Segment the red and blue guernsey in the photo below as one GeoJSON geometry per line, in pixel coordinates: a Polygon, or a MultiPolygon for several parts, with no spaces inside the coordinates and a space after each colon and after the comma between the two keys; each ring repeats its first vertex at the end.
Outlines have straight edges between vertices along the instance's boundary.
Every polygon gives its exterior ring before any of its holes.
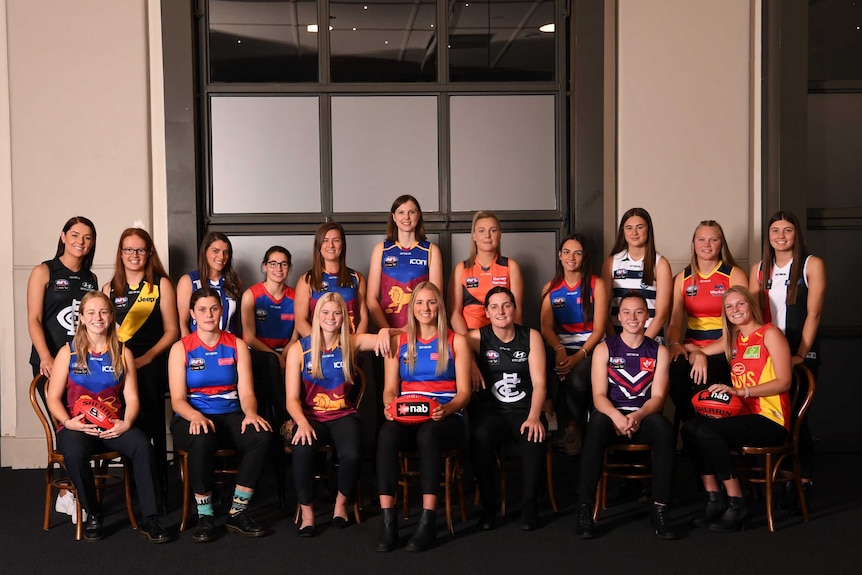
{"type": "Polygon", "coordinates": [[[340,347],[330,350],[324,351],[321,356],[321,363],[322,379],[317,379],[312,376],[311,343],[311,336],[300,339],[301,346],[303,353],[303,367],[302,376],[303,388],[301,393],[302,399],[303,412],[308,419],[324,422],[334,420],[357,412],[356,408],[349,398],[354,384],[345,380],[342,367],[343,361],[342,351],[340,347]]]}
{"type": "Polygon", "coordinates": [[[437,375],[438,343],[438,337],[426,341],[417,337],[416,346],[416,359],[412,370],[407,362],[408,352],[407,333],[401,333],[399,340],[399,348],[401,387],[401,394],[418,394],[434,398],[441,405],[449,402],[455,397],[456,389],[455,361],[453,347],[454,332],[450,330],[447,335],[449,361],[443,373],[437,375]]]}
{"type": "Polygon", "coordinates": [[[429,270],[431,254],[430,242],[428,240],[415,243],[409,248],[402,247],[397,241],[386,241],[383,246],[381,266],[381,286],[380,303],[390,327],[400,328],[406,326],[408,305],[412,292],[416,285],[429,279],[429,270]]]}
{"type": "Polygon", "coordinates": [[[617,409],[624,412],[631,412],[639,409],[651,398],[651,389],[655,373],[659,344],[653,339],[645,337],[638,348],[629,348],[618,334],[606,338],[609,356],[608,363],[608,398],[617,409]]]}
{"type": "Polygon", "coordinates": [[[325,293],[332,292],[340,294],[345,301],[350,319],[351,332],[355,332],[359,322],[359,317],[360,303],[358,299],[358,291],[360,282],[358,273],[351,269],[348,269],[351,279],[351,286],[342,286],[338,285],[338,275],[322,272],[322,286],[320,290],[317,290],[312,286],[309,308],[309,322],[313,316],[317,302],[325,293]]]}
{"type": "Polygon", "coordinates": [[[188,389],[188,402],[197,410],[204,414],[224,414],[236,412],[240,409],[237,387],[238,380],[237,365],[237,338],[233,334],[222,331],[219,339],[213,347],[209,347],[201,341],[196,331],[181,339],[186,353],[186,382],[188,389]]]}
{"type": "MultiPolygon", "coordinates": [[[[69,413],[74,413],[73,406],[79,398],[89,398],[96,399],[106,404],[113,411],[115,419],[122,419],[124,415],[123,395],[124,379],[123,375],[118,376],[115,372],[110,354],[100,354],[88,353],[86,362],[82,362],[70,341],[69,346],[71,353],[66,389],[66,397],[67,409],[69,413]]],[[[122,345],[120,350],[122,354],[122,345]]]]}
{"type": "MultiPolygon", "coordinates": [[[[550,289],[548,295],[553,313],[555,329],[562,345],[569,350],[579,351],[593,333],[593,322],[585,322],[581,302],[581,289],[583,282],[579,281],[575,286],[570,286],[562,279],[550,289]]],[[[590,282],[590,294],[594,294],[597,276],[593,275],[590,282]]]]}
{"type": "Polygon", "coordinates": [[[250,287],[254,300],[256,338],[274,350],[281,352],[289,342],[293,334],[295,321],[294,306],[295,294],[294,289],[286,286],[282,298],[277,299],[267,291],[263,282],[254,285],[250,287]]]}

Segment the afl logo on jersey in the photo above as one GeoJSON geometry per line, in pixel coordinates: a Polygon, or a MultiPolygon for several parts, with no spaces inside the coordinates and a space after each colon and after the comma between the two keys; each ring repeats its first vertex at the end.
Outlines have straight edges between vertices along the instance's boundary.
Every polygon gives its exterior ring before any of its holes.
{"type": "Polygon", "coordinates": [[[263,309],[259,309],[255,310],[255,319],[258,321],[266,321],[267,317],[267,310],[263,309]]]}
{"type": "Polygon", "coordinates": [[[398,263],[398,258],[395,256],[388,256],[384,258],[383,263],[384,267],[397,267],[398,263]]]}
{"type": "Polygon", "coordinates": [[[468,289],[478,288],[479,286],[479,279],[476,277],[469,277],[465,278],[465,284],[468,289]]]}
{"type": "Polygon", "coordinates": [[[614,279],[626,279],[627,277],[627,270],[623,269],[618,269],[614,271],[614,279]]]}
{"type": "Polygon", "coordinates": [[[497,365],[499,362],[500,355],[497,351],[493,350],[489,350],[484,353],[486,360],[490,365],[497,365]]]}
{"type": "Polygon", "coordinates": [[[624,369],[626,365],[626,360],[622,357],[611,357],[608,362],[610,367],[613,369],[624,369]]]}
{"type": "Polygon", "coordinates": [[[319,291],[321,292],[325,292],[329,291],[330,287],[328,282],[327,281],[323,281],[321,287],[319,291]]]}
{"type": "Polygon", "coordinates": [[[198,371],[205,370],[206,363],[204,358],[191,358],[189,362],[189,369],[192,371],[198,371]]]}
{"type": "Polygon", "coordinates": [[[128,297],[116,297],[118,298],[114,298],[114,303],[116,307],[124,306],[126,305],[128,301],[128,297]]]}
{"type": "Polygon", "coordinates": [[[565,308],[566,306],[566,298],[564,297],[557,297],[552,299],[552,304],[553,308],[560,309],[565,308]]]}
{"type": "Polygon", "coordinates": [[[85,375],[89,373],[88,365],[75,364],[72,369],[72,373],[76,375],[85,375]]]}
{"type": "Polygon", "coordinates": [[[55,284],[54,291],[68,291],[70,288],[70,282],[66,279],[55,279],[55,284]]]}
{"type": "Polygon", "coordinates": [[[697,285],[689,285],[685,287],[685,295],[689,297],[694,297],[698,294],[698,289],[697,285]]]}

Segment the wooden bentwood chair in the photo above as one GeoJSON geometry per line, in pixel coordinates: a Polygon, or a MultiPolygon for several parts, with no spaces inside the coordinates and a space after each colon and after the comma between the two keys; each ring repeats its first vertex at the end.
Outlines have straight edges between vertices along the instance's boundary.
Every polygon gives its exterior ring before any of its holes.
{"type": "MultiPolygon", "coordinates": [[[[56,448],[57,429],[60,423],[51,415],[46,403],[46,395],[48,380],[45,376],[39,375],[30,383],[29,394],[31,404],[45,431],[48,457],[45,473],[45,507],[43,529],[47,531],[50,527],[51,503],[54,488],[60,490],[64,489],[74,493],[76,502],[76,540],[81,540],[83,532],[82,510],[76,490],[72,482],[65,473],[65,464],[64,457],[56,448]],[[58,465],[63,471],[63,475],[58,477],[55,472],[58,465]]],[[[123,485],[125,489],[125,499],[127,512],[133,529],[138,527],[133,508],[131,490],[131,469],[118,451],[91,454],[91,461],[94,466],[94,475],[97,497],[101,500],[103,489],[123,485]],[[113,462],[122,462],[123,477],[109,473],[109,464],[113,462]]]]}

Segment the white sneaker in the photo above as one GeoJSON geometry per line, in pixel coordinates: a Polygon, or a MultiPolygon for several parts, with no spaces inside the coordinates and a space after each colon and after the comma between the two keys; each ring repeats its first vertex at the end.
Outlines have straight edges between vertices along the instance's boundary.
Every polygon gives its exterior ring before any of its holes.
{"type": "Polygon", "coordinates": [[[58,495],[55,505],[55,511],[72,516],[75,516],[76,506],[76,501],[72,491],[68,491],[63,495],[58,495]]]}
{"type": "MultiPolygon", "coordinates": [[[[88,516],[87,511],[83,509],[81,510],[82,516],[82,521],[86,523],[88,516]]],[[[73,512],[71,516],[71,520],[73,525],[77,524],[77,517],[76,513],[73,512]]]]}

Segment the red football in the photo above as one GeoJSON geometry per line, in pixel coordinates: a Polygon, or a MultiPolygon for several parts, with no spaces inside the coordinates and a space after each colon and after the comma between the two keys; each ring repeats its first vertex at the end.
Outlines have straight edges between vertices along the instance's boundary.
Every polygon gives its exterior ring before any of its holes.
{"type": "Polygon", "coordinates": [[[80,397],[75,403],[73,407],[73,415],[77,417],[80,414],[84,413],[84,420],[88,423],[95,425],[103,430],[107,430],[112,429],[114,425],[111,420],[117,417],[116,413],[102,401],[96,399],[85,397],[80,397]]]}
{"type": "Polygon", "coordinates": [[[389,406],[389,412],[395,421],[406,424],[420,424],[431,420],[431,413],[440,405],[435,399],[418,394],[406,394],[395,399],[389,406]]]}
{"type": "Polygon", "coordinates": [[[714,392],[710,393],[706,388],[695,394],[692,398],[692,404],[696,412],[700,415],[707,417],[716,419],[741,415],[750,413],[748,406],[741,398],[735,395],[723,392],[714,392]]]}

